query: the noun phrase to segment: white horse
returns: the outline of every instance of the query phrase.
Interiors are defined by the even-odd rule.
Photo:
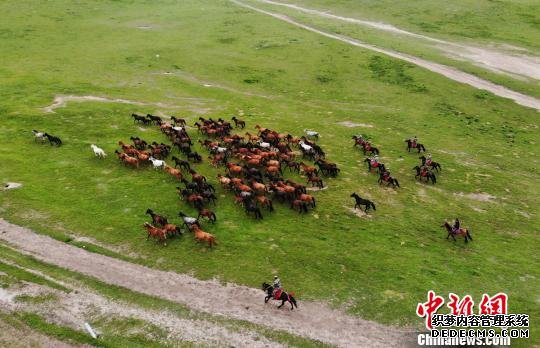
[[[91,144],[90,146],[92,149],[96,157],[103,158],[107,155],[106,154],[104,150],[98,147],[94,144]]]
[[[32,130],[32,134],[34,135],[34,139],[35,141],[40,140],[41,142],[45,142],[47,139],[44,132],[41,132],[36,130]]]
[[[314,131],[312,130],[304,129],[305,134],[309,137],[319,138],[319,132]]]
[[[260,147],[263,148],[270,148],[271,144],[267,142],[260,141],[259,144]]]
[[[166,165],[165,161],[161,160],[159,160],[151,156],[149,159],[151,161],[154,168],[155,169],[163,169],[167,166]]]
[[[179,126],[174,126],[171,128],[175,131],[180,132],[184,130],[184,128]]]
[[[309,145],[308,146],[305,142],[301,141],[300,140],[299,144],[302,148],[304,151],[309,152],[313,151],[313,147]]]

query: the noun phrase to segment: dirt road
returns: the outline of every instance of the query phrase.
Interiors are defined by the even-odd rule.
[[[326,37],[344,42],[348,44],[370,50],[408,62],[424,68],[458,82],[467,84],[475,88],[486,90],[500,97],[512,99],[517,103],[524,106],[540,110],[540,99],[517,92],[491,82],[480,78],[452,67],[430,61],[410,55],[387,49],[382,48],[342,35],[335,34],[320,30],[302,23],[296,21],[284,15],[272,12],[255,7],[236,0],[229,0],[240,6],[275,18],[304,29]]]
[[[98,254],[88,252],[84,250],[58,241],[46,236],[37,234],[28,229],[14,225],[0,218],[0,240],[5,241],[22,252],[33,256],[45,262],[93,277],[106,283],[128,288],[134,291],[184,304],[196,310],[240,320],[245,320],[272,328],[285,331],[331,344],[344,347],[403,347],[405,342],[414,342],[412,331],[382,325],[350,316],[339,310],[335,310],[322,303],[300,301],[298,311],[277,310],[274,304],[263,305],[264,294],[261,290],[230,284],[224,285],[210,281],[202,281],[186,275],[157,270]]]

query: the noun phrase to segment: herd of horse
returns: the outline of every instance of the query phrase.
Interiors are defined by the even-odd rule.
[[[400,187],[399,182],[396,178],[392,176],[385,164],[380,162],[378,158],[380,152],[378,148],[373,146],[369,140],[364,135],[353,135],[352,138],[354,141],[353,147],[360,147],[365,155],[369,155],[372,157],[365,158],[364,161],[367,166],[368,172],[372,172],[372,169],[376,170],[379,175],[378,183],[382,185],[385,183],[395,188]],[[415,178],[421,181],[431,182],[435,184],[437,180],[434,171],[438,172],[442,169],[440,164],[434,161],[429,157],[423,155],[419,157],[422,163],[412,168],[416,173]],[[425,147],[422,143],[417,143],[416,139],[406,139],[408,153],[412,149],[416,149],[418,154],[426,151]]]
[[[319,132],[304,129],[305,135],[299,137],[255,125],[256,133],[233,133],[233,129],[242,130],[246,127],[246,122],[235,117],[231,119],[234,125],[220,118],[216,120],[200,118],[193,125],[202,137],[198,142],[208,153],[208,160],[211,166],[224,169],[216,178],[223,189],[232,193],[234,203],[243,207],[246,214],[263,220],[263,211],[274,212],[274,202],[284,204],[301,214],[316,207],[316,199],[307,190],[323,189],[325,180],[339,176],[340,170],[336,163],[327,160],[325,152],[316,142],[319,138]],[[205,176],[195,170],[194,165],[203,162],[203,156],[192,149],[194,144],[187,130],[188,126],[184,119],[173,116],[166,123],[160,116],[131,114],[135,123],[158,126],[161,131],[169,139],[170,144],[151,142],[132,136],[129,144],[119,141],[120,149],[115,150],[118,159],[127,166],[134,168],[148,166],[167,173],[180,185],[175,187],[179,198],[198,211],[197,216],[190,216],[179,210],[180,225],[170,222],[168,218],[148,208],[145,213],[150,216],[151,222],[144,222],[143,226],[147,233],[147,240],[152,238],[166,246],[168,239],[192,232],[196,240],[207,244],[210,248],[217,244],[215,236],[201,228],[202,223],[215,223],[218,217],[210,208],[217,200],[214,187]],[[365,136],[356,135],[351,138],[367,157],[364,161],[369,172],[375,170],[379,175],[378,183],[400,188],[399,182],[378,159],[380,152]],[[415,178],[436,184],[436,175],[441,169],[441,165],[422,154],[420,164],[413,168],[416,172]],[[283,301],[279,308],[289,301],[291,310],[298,306],[292,293],[287,293],[264,282],[261,289],[266,292],[265,303],[272,299]],[[452,237],[455,242],[457,236],[463,236],[466,242],[473,240],[467,228],[454,229],[446,220],[442,226],[448,231],[447,239]],[[363,209],[366,214],[371,209],[376,212],[375,203],[353,192],[350,196],[355,200],[354,209]],[[62,146],[61,138],[32,129],[34,139],[43,143],[47,141],[52,145]],[[426,151],[425,146],[416,142],[416,138],[405,140],[408,152],[416,149],[418,154]],[[299,183],[284,177],[285,172],[298,174],[306,178],[306,183]],[[96,157],[105,158],[106,152],[92,143],[91,147]],[[178,149],[178,155],[170,156],[174,149]],[[174,165],[167,164],[169,156]]]
[[[314,140],[319,138],[319,133],[311,130],[304,130],[305,135],[299,137],[286,133],[282,133],[256,125],[256,133],[233,133],[234,129],[245,129],[246,122],[235,117],[231,119],[234,124],[220,118],[216,120],[201,117],[193,124],[202,138],[197,141],[208,153],[208,161],[213,167],[224,169],[216,176],[223,189],[232,193],[234,203],[243,207],[245,213],[257,220],[263,218],[263,211],[274,212],[274,202],[284,204],[301,214],[316,207],[316,199],[307,190],[323,189],[325,180],[339,175],[340,170],[336,164],[327,160],[325,152]],[[216,214],[208,207],[216,204],[217,198],[214,186],[208,182],[207,178],[193,169],[194,164],[202,162],[203,156],[192,149],[194,144],[185,120],[172,116],[166,122],[160,116],[131,114],[134,122],[158,126],[161,131],[169,140],[171,144],[148,142],[138,137],[130,137],[131,145],[119,140],[120,149],[114,151],[122,163],[133,168],[139,168],[145,165],[167,172],[183,186],[175,186],[180,199],[198,211],[198,217],[190,217],[179,211],[186,230],[168,222],[166,217],[154,213],[151,209],[146,210],[153,220],[144,224],[149,238],[154,238],[164,244],[168,238],[182,234],[186,231],[193,231],[196,239],[207,242],[210,247],[216,244],[214,236],[200,229],[202,219],[212,223],[217,221]],[[299,183],[284,177],[286,172],[300,174],[306,178],[306,183]],[[178,149],[179,154],[171,157],[174,166],[166,164],[173,149]],[[96,155],[96,148],[92,147]]]
[[[244,135],[232,132],[234,128],[243,130],[247,123],[234,116],[231,120],[235,125],[220,118],[216,120],[201,118],[193,124],[204,138],[197,141],[209,152],[208,160],[213,167],[223,167],[224,171],[216,176],[223,189],[233,192],[234,203],[242,206],[247,215],[251,215],[256,219],[263,219],[263,210],[274,212],[274,201],[285,204],[300,213],[306,213],[317,206],[315,197],[307,193],[308,187],[320,189],[325,187],[324,178],[338,176],[340,170],[336,164],[327,160],[325,152],[315,141],[319,139],[319,133],[305,128],[304,135],[299,137],[255,125],[256,135],[246,131]],[[208,182],[206,177],[193,169],[192,165],[203,161],[203,156],[192,149],[193,141],[188,133],[186,120],[172,116],[166,123],[161,117],[149,114],[145,115],[132,114],[133,122],[157,126],[170,140],[171,144],[148,142],[138,137],[130,137],[131,145],[119,140],[120,150],[114,150],[120,161],[126,165],[135,168],[145,165],[150,165],[157,170],[165,171],[185,186],[176,186],[179,197],[198,211],[197,219],[179,212],[188,230],[195,232],[196,239],[207,241],[210,246],[216,244],[213,235],[200,230],[199,219],[203,218],[214,224],[217,220],[216,215],[207,205],[216,203],[215,188]],[[374,169],[379,175],[378,183],[400,188],[399,182],[378,159],[380,152],[364,135],[353,135],[354,145],[360,147],[364,154],[372,156],[364,159],[369,173]],[[438,181],[435,174],[441,170],[441,165],[422,154],[420,164],[414,167],[416,179],[434,184]],[[182,233],[171,224],[162,224],[152,221],[155,225],[144,223],[149,236],[164,242],[168,238]],[[60,138],[38,130],[32,130],[35,141],[48,142],[52,145],[61,146],[62,142]],[[361,197],[355,192],[350,195],[355,201],[354,209],[363,207],[366,213],[371,209],[376,210],[375,203]],[[415,150],[419,154],[426,151],[426,147],[415,139],[406,139],[407,151]],[[307,181],[304,185],[284,178],[284,171],[303,175]],[[186,159],[172,156],[173,166],[168,165],[166,160],[175,147]],[[91,148],[96,156],[102,158],[106,156],[105,151],[92,143]],[[463,232],[466,241],[472,239]],[[192,218],[196,223],[187,224]]]

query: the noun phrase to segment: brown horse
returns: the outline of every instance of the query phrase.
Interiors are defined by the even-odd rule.
[[[120,160],[126,165],[129,165],[135,168],[139,168],[139,160],[136,158],[128,156],[126,153],[121,153],[117,151],[119,150],[115,150],[115,152]]]
[[[298,197],[300,200],[309,204],[314,208],[316,205],[315,199],[312,195],[306,194],[300,194]]]
[[[455,242],[456,240],[455,236],[463,236],[465,239],[465,243],[468,243],[468,240],[473,240],[468,229],[464,228],[460,228],[456,231],[454,231],[450,224],[446,221],[445,221],[443,225],[440,227],[445,227],[448,233],[447,237],[445,238],[447,239],[451,236]]]
[[[163,226],[163,230],[166,232],[167,236],[181,235],[183,232],[181,229],[181,228],[174,224],[168,223]]]
[[[238,127],[243,128],[241,129],[245,128],[245,121],[241,120],[236,118],[236,116],[233,116],[232,119],[235,122],[235,126]]]
[[[200,229],[199,227],[194,225],[193,227],[193,231],[195,236],[196,241],[208,242],[209,246],[210,247],[211,247],[217,243],[214,236],[211,234]]]
[[[300,162],[299,165],[303,173],[308,174],[313,174],[318,175],[318,170],[316,167],[312,166],[305,165],[303,162]]]
[[[323,180],[319,177],[312,174],[308,174],[308,183],[312,183],[311,184],[312,187],[316,186],[321,189],[325,186],[324,185]]]
[[[159,241],[161,241],[165,246],[166,244],[167,233],[165,229],[161,229],[153,226],[150,223],[146,222],[144,224],[144,228],[148,231],[147,241],[151,236]]]
[[[210,210],[206,208],[201,208],[203,209],[199,209],[199,213],[197,219],[203,217],[207,218],[210,222],[215,223],[217,219],[216,216],[216,214]]]
[[[180,169],[177,169],[166,165],[165,167],[165,171],[169,173],[172,176],[180,180],[182,179],[182,173]]]

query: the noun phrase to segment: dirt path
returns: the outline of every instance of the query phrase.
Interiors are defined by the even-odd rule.
[[[5,289],[0,289],[0,310],[11,312],[25,312],[36,313],[48,321],[77,330],[82,331],[84,322],[93,322],[92,327],[99,333],[107,331],[110,320],[117,319],[125,320],[135,318],[146,322],[132,329],[152,340],[154,332],[152,328],[145,330],[140,330],[151,325],[158,327],[167,333],[158,341],[164,341],[171,346],[177,346],[181,343],[189,342],[208,346],[217,347],[224,342],[236,347],[268,348],[273,347],[279,348],[284,346],[269,340],[250,330],[230,330],[225,326],[201,319],[187,319],[179,318],[173,313],[162,310],[158,311],[140,307],[120,301],[110,300],[83,287],[62,283],[60,284],[74,291],[67,293],[44,286],[25,282]],[[48,301],[16,301],[17,296],[35,297],[39,296],[49,296]],[[29,272],[36,273],[30,270],[24,269]]]
[[[449,66],[432,62],[421,58],[387,49],[382,48],[342,35],[335,34],[323,31],[296,21],[284,15],[261,9],[241,2],[237,0],[229,0],[240,6],[275,18],[304,29],[326,37],[344,42],[348,44],[370,50],[408,62],[424,68],[458,82],[467,84],[478,89],[486,90],[501,97],[512,99],[517,103],[524,106],[540,110],[540,99],[535,98],[509,89],[507,88],[482,79]]]
[[[177,108],[179,106],[158,102],[154,103],[129,100],[124,99],[95,96],[88,95],[84,96],[68,95],[56,95],[52,104],[41,109],[43,112],[50,113],[54,113],[57,108],[67,107],[66,106],[68,102],[91,102],[114,103],[137,105],[142,106],[151,105],[166,109]],[[204,99],[191,97],[175,97],[176,99],[180,99],[188,102],[187,108],[195,113],[204,114],[210,111],[211,109],[203,106],[205,105]]]
[[[275,305],[263,305],[263,294],[261,290],[230,284],[224,285],[211,281],[202,281],[186,275],[152,269],[102,255],[91,253],[79,248],[54,240],[49,237],[37,234],[28,229],[14,225],[0,218],[0,238],[21,251],[43,261],[96,278],[106,283],[128,288],[134,291],[184,304],[196,310],[240,320],[244,320],[343,347],[403,347],[405,342],[413,342],[412,331],[382,325],[350,316],[341,311],[332,309],[325,304],[300,301],[298,311],[277,310]]]
[[[478,66],[500,73],[508,74],[517,78],[530,78],[540,80],[540,58],[522,54],[526,50],[515,47],[506,46],[506,50],[491,48],[479,47],[456,43],[427,36],[407,31],[386,23],[371,21],[336,15],[329,13],[292,4],[267,0],[256,0],[262,3],[290,8],[304,13],[360,25],[400,35],[407,36],[437,44],[434,47],[444,52],[446,55],[469,61]],[[513,51],[511,55],[509,51]]]

